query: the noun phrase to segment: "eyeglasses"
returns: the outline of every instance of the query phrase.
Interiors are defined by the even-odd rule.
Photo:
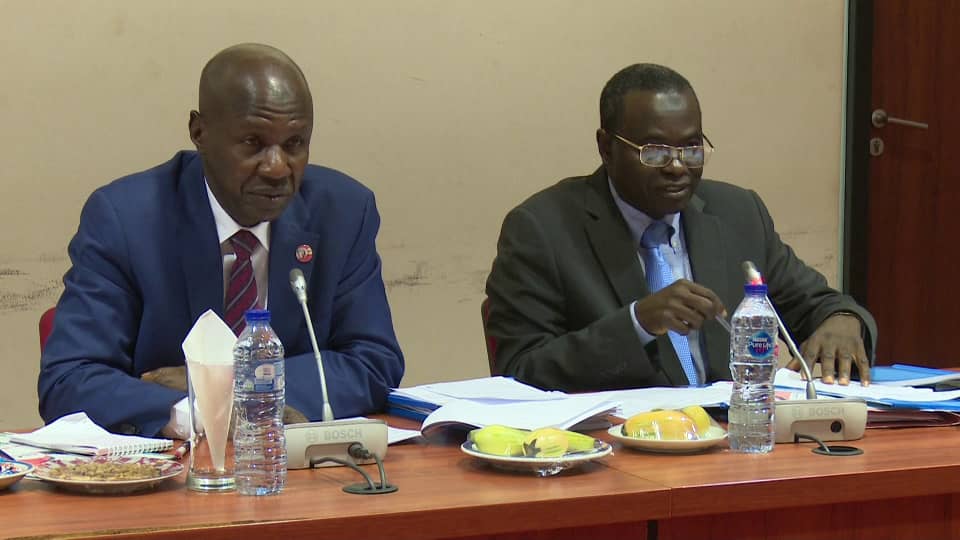
[[[661,144],[649,144],[639,145],[615,133],[614,137],[638,151],[640,162],[645,166],[660,168],[667,166],[675,159],[679,159],[682,164],[689,168],[702,168],[708,160],[715,148],[706,136],[702,135],[704,144],[680,147]]]

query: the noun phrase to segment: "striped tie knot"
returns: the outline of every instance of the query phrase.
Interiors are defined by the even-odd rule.
[[[641,246],[647,249],[651,249],[664,244],[668,244],[674,232],[673,227],[661,221],[653,221],[645,230],[641,238]]]
[[[249,260],[253,252],[256,248],[259,242],[255,235],[247,229],[241,229],[230,237],[230,241],[238,260]]]

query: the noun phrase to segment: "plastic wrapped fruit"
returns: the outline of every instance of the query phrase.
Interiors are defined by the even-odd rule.
[[[658,440],[699,440],[699,434],[698,426],[693,418],[681,411],[673,410],[658,410],[636,414],[628,419],[623,426],[623,435],[630,437]]]

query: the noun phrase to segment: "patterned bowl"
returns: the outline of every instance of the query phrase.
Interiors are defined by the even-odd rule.
[[[34,470],[34,466],[28,463],[14,461],[2,460],[0,463],[0,490],[5,489],[16,483],[26,475],[30,473]]]

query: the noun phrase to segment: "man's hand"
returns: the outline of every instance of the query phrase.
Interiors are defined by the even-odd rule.
[[[827,384],[834,384],[835,378],[840,385],[849,385],[852,365],[857,366],[862,386],[870,386],[870,367],[862,338],[862,327],[858,317],[841,314],[836,314],[827,318],[801,347],[801,353],[812,369],[817,362],[821,362],[821,381]],[[795,371],[800,368],[800,361],[794,358],[786,367]]]
[[[283,417],[283,422],[285,425],[289,424],[304,423],[309,422],[309,419],[299,411],[291,406],[287,405],[284,410]]]
[[[187,392],[187,381],[186,366],[178,366],[174,367],[164,367],[141,374],[141,379],[145,381],[157,384],[180,391]]]
[[[634,310],[637,321],[651,335],[661,335],[670,330],[685,336],[692,330],[699,329],[706,320],[712,319],[718,315],[725,316],[726,311],[719,297],[709,289],[685,279],[679,279],[669,286],[637,302]]]

